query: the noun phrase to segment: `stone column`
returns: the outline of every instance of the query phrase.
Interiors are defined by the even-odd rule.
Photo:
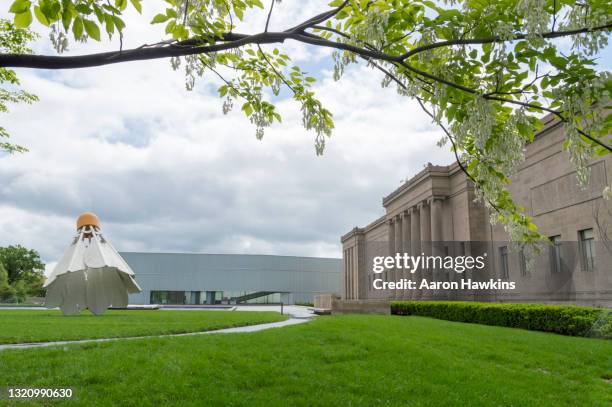
[[[431,209],[431,229],[432,251],[432,255],[437,256],[444,256],[442,239],[443,241],[442,232],[443,223],[442,204],[442,198],[433,196],[429,201]],[[435,266],[437,267],[432,268],[431,273],[432,278],[436,281],[447,281],[445,269]],[[447,293],[442,290],[434,292],[436,299],[445,299]]]
[[[416,256],[420,254],[421,247],[420,240],[421,242],[420,223],[420,213],[418,207],[414,207],[410,209],[411,219],[410,225],[411,241],[411,255]]]
[[[348,286],[349,288],[348,281],[349,278],[348,273],[348,264],[347,251],[345,248],[343,251],[343,266],[344,274],[344,298],[342,299],[348,299],[349,292],[348,291]]]
[[[442,198],[435,197],[430,200],[431,204],[431,238],[432,242],[440,242],[443,240],[442,235],[443,218],[442,211]]]
[[[353,299],[357,299],[356,291],[357,285],[357,266],[355,261],[356,259],[355,246],[351,248],[351,298]]]
[[[389,256],[394,256],[396,251],[395,244],[395,223],[393,218],[388,220],[388,238]],[[393,270],[385,270],[383,281],[390,281],[390,278],[393,274]],[[385,289],[385,294],[387,297],[390,296],[390,291]]]
[[[403,240],[403,223],[402,214],[395,215],[395,245],[396,253],[402,253],[404,245]],[[403,270],[400,268],[395,268],[393,275],[393,281],[399,281],[403,276]],[[394,297],[398,298],[403,290],[397,289],[394,292]]]
[[[345,299],[351,299],[351,293],[350,289],[351,285],[351,278],[349,249],[345,249],[347,250],[344,250],[344,258],[345,280]]]
[[[410,254],[411,252],[411,223],[410,214],[408,210],[407,210],[402,213],[402,219],[403,227],[402,225],[403,235],[403,252]],[[411,279],[412,275],[408,270],[404,269],[402,275],[404,278]],[[410,290],[402,290],[402,298],[410,298]]]
[[[431,209],[427,202],[424,201],[419,204],[420,210],[420,220],[421,242],[421,252],[425,257],[431,255]],[[430,268],[424,267],[422,269],[421,278],[431,281],[431,273]],[[421,292],[421,298],[429,298],[431,293],[428,289],[427,291]]]
[[[411,239],[411,223],[410,210],[403,211],[402,218],[403,228],[402,226],[403,234],[402,238],[403,244],[403,251],[409,253],[410,253]]]
[[[429,205],[425,200],[419,204],[420,214],[421,250],[424,251],[430,248],[430,244],[432,240],[431,229],[431,209]],[[427,252],[424,254],[428,254]]]
[[[349,271],[349,300],[353,300],[353,249],[351,246],[348,251]]]
[[[394,220],[390,218],[387,222],[388,226],[388,242],[389,254],[390,256],[394,255],[395,251],[395,227]]]
[[[395,216],[395,251],[401,253],[403,249],[403,225],[402,214]]]
[[[421,252],[421,244],[420,221],[420,211],[418,207],[413,207],[410,209],[411,239],[411,256],[419,256]],[[411,274],[411,279],[418,284],[420,282],[421,270],[418,270]],[[411,297],[414,299],[420,297],[418,289],[411,292]]]

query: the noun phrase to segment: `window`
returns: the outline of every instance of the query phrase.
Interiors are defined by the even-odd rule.
[[[587,229],[579,232],[580,242],[580,248],[582,260],[582,270],[591,272],[594,271],[595,265],[595,246],[593,229]]]
[[[150,304],[177,304],[182,305],[186,303],[186,295],[184,291],[151,291],[150,296]]]
[[[191,305],[201,304],[200,303],[200,292],[198,291],[192,291],[190,292],[186,292],[185,295],[185,303]]]
[[[508,260],[508,250],[507,246],[503,246],[499,248],[500,262],[500,278],[504,279],[508,279],[509,277]]]
[[[551,273],[558,273],[562,272],[561,249],[561,235],[556,235],[558,236],[553,236],[549,238],[552,244],[550,248],[551,260],[550,258],[551,268]]]

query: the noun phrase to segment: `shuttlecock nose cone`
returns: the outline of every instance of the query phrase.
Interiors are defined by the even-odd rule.
[[[94,213],[90,212],[86,212],[82,214],[81,214],[77,220],[77,230],[78,230],[85,226],[94,226],[98,228],[99,230],[100,226],[100,221],[98,217]]]

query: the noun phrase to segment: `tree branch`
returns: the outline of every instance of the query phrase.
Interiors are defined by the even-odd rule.
[[[147,47],[141,47],[120,52],[116,51],[74,56],[54,56],[19,54],[0,54],[0,67],[16,67],[40,69],[71,69],[92,67],[134,61],[148,60],[208,53],[238,48],[250,44],[280,43],[297,35],[292,33],[278,33],[270,32],[251,35],[228,33],[218,40],[225,42],[208,45],[201,45],[204,40],[192,39],[163,46]]]
[[[449,130],[441,123],[435,121],[435,117],[424,104],[422,99],[416,96],[416,99],[423,111],[438,125],[448,138],[452,145],[452,149],[457,163],[461,170],[475,185],[479,185],[478,181],[467,171],[458,154],[458,149],[453,136],[451,135]],[[404,89],[407,87],[392,73],[380,65],[373,61],[367,61],[375,67],[393,80],[399,86]],[[487,199],[487,201],[498,213],[500,210],[494,203]]]
[[[260,45],[259,44],[257,45],[259,52],[260,50],[261,55],[266,62],[271,68],[273,71],[291,91],[295,94],[297,93],[293,86],[287,81],[284,75],[277,70],[265,54],[262,49]]]
[[[226,0],[223,0],[225,5],[227,9],[230,22],[230,34],[233,30],[234,26],[233,18],[230,5],[229,4]]]
[[[327,40],[310,34],[304,35],[300,35],[300,41],[318,45],[347,50],[351,51],[361,56],[390,62],[403,67],[408,70],[416,74],[429,79],[455,88],[471,94],[480,94],[477,90],[453,82],[421,70],[411,65],[407,64],[404,60],[400,60],[384,53],[369,49],[366,49],[350,45]],[[508,103],[551,113],[560,118],[563,122],[567,123],[568,121],[560,112],[546,107],[511,99],[501,97],[489,94],[482,94],[483,99],[498,101],[504,103]],[[577,130],[581,135],[609,151],[612,152],[612,147],[605,144],[595,138],[580,130]],[[554,34],[564,33],[558,32]]]
[[[421,70],[393,56],[377,51],[363,48],[351,45],[327,40],[323,38],[312,35],[307,35],[299,34],[297,40],[310,44],[351,51],[363,57],[367,57],[373,59],[387,61],[398,65],[418,75],[429,79],[463,91],[472,94],[480,94],[477,90],[451,81]],[[493,100],[505,103],[509,103],[548,112],[555,114],[559,112],[549,108],[515,100],[492,95],[483,94],[482,97],[488,100]],[[612,148],[602,145],[605,147],[612,152]]]
[[[417,47],[399,56],[397,60],[404,60],[409,58],[414,55],[428,50],[455,45],[476,45],[500,42],[508,42],[509,40],[502,39],[497,36],[493,37],[476,39],[457,39],[438,42]],[[556,31],[541,34],[543,38],[551,39],[556,38],[584,33],[598,31],[606,31],[612,29],[612,22],[604,25],[592,28],[587,27],[579,29],[564,31]],[[527,38],[527,34],[520,33],[514,36],[510,42]]]
[[[376,50],[328,40],[301,30],[314,26],[338,13],[349,2],[347,0],[337,8],[318,15],[291,29],[283,32],[264,32],[252,35],[227,33],[217,40],[225,42],[201,46],[202,40],[193,39],[153,48],[139,48],[118,52],[109,52],[77,56],[48,56],[17,54],[0,54],[0,67],[21,67],[43,69],[68,69],[98,66],[131,61],[144,60],[209,53],[232,49],[251,44],[280,43],[290,39],[313,45],[350,51],[364,58],[390,62],[398,65],[417,75],[471,94],[481,94],[476,90],[421,70],[405,62],[406,56],[393,56]],[[513,104],[555,114],[563,121],[567,122],[560,112],[549,108],[489,94],[483,94],[484,99]],[[431,44],[411,50],[408,54],[412,55],[419,50],[431,49],[452,44],[482,43],[499,41],[498,37],[488,39],[454,40]],[[594,29],[585,28],[571,31],[558,32],[546,34],[548,38],[558,37],[612,27],[610,24]],[[611,152],[611,147],[581,131],[581,135]]]
[[[270,21],[274,5],[274,4],[276,0],[271,0],[271,2],[267,17],[265,27],[264,32],[268,32],[269,23]]]
[[[350,1],[346,0],[336,8],[320,14],[311,18],[300,24],[290,29],[286,30],[286,32],[300,32],[317,24],[319,24],[333,17],[345,7]]]
[[[158,59],[172,57],[211,53],[237,48],[251,44],[281,43],[288,39],[299,41],[313,45],[322,46],[350,51],[372,58],[389,61],[393,61],[394,57],[380,52],[367,50],[356,46],[324,40],[315,36],[311,37],[297,32],[287,31],[283,32],[266,32],[250,35],[234,33],[227,33],[217,40],[225,42],[208,45],[201,45],[205,40],[192,39],[159,47],[141,47],[120,52],[115,51],[84,55],[72,56],[53,56],[22,54],[0,54],[0,67],[16,67],[40,69],[71,69],[92,67],[134,61]]]

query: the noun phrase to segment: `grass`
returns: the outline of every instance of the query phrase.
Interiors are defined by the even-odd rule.
[[[111,310],[100,316],[94,316],[87,311],[75,316],[65,316],[59,311],[19,310],[0,310],[0,344],[84,339],[89,338],[104,338],[138,336],[204,331],[239,326],[279,321],[287,318],[275,312],[202,311],[120,310]]]
[[[348,315],[320,317],[309,323],[254,333],[153,339],[0,352],[0,386],[57,387],[68,386],[73,388],[77,399],[67,404],[110,406],[170,405],[193,406],[210,405],[263,406],[408,406],[610,406],[612,398],[612,341],[572,337],[508,328],[459,323],[418,317]]]

